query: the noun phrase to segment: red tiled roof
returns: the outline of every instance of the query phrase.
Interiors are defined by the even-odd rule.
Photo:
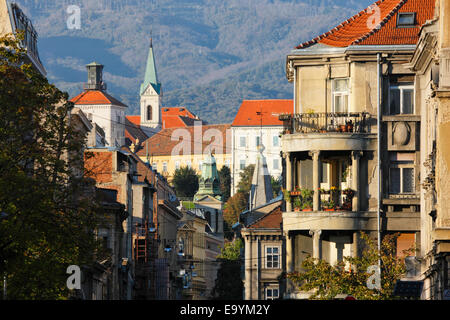
[[[126,116],[125,123],[125,137],[129,139],[131,143],[136,143],[136,139],[139,139],[140,144],[141,143],[147,139],[148,139],[148,137],[145,133],[140,127],[140,125],[138,125],[130,121],[130,116]]]
[[[201,138],[195,136],[194,131],[197,127],[191,126],[184,128],[174,128],[164,129],[152,136],[143,143],[142,148],[137,154],[140,156],[146,156],[147,148],[150,156],[162,156],[171,155],[177,146],[181,148],[183,139],[178,137],[186,135],[188,141],[190,146],[190,153],[194,154],[199,152],[204,153],[206,147],[211,146],[215,154],[226,154],[227,150],[227,140],[231,139],[230,124],[220,125],[205,125],[201,126],[202,130]],[[216,129],[222,136],[222,148],[219,148],[220,144],[220,141],[215,141],[216,137],[211,138],[209,134],[213,135],[218,132],[211,131]],[[202,138],[202,145],[199,149],[200,139]],[[184,131],[179,131],[175,132],[175,131],[180,129]],[[173,135],[174,140],[171,139]]]
[[[428,20],[434,19],[435,0],[379,0],[371,6],[355,15],[330,31],[315,38],[296,47],[298,49],[305,48],[314,44],[319,43],[334,47],[346,47],[352,45],[413,45],[418,42],[421,26]],[[410,27],[397,28],[397,22],[398,12],[416,13],[416,26]],[[374,22],[378,11],[375,6],[379,7],[380,17],[380,23],[378,27]]]
[[[187,127],[188,125],[182,120],[180,116],[168,116],[170,117],[165,116],[167,117],[162,117],[162,121],[163,129],[176,128],[183,127]]]
[[[184,107],[171,107],[169,108],[162,108],[162,121],[163,129],[182,127],[186,127],[194,125],[194,122],[191,120],[197,120],[201,121],[197,116]]]
[[[163,129],[175,128],[186,127],[194,125],[194,120],[202,121],[195,115],[186,108],[182,107],[172,107],[170,108],[161,108],[162,114],[162,121]],[[127,116],[127,119],[135,125],[140,126],[141,118],[138,114],[133,116]]]
[[[172,107],[168,108],[162,108],[162,117],[167,116],[182,116],[189,117],[194,119],[197,118],[196,115],[195,115],[186,108],[184,107]]]
[[[140,126],[141,118],[142,117],[134,115],[132,116],[126,116],[127,120],[137,126]]]
[[[293,114],[293,100],[244,100],[231,126],[260,126],[262,121],[262,126],[279,126],[283,125],[283,122],[279,120],[279,114],[286,113]],[[261,117],[261,110],[262,112],[262,120]]]
[[[110,105],[110,104],[118,106],[127,107],[127,106],[107,93],[99,90],[88,90],[81,93],[77,96],[69,100],[76,105],[103,105],[105,104]]]
[[[247,228],[251,229],[281,229],[282,217],[282,211],[280,206],[278,206],[272,211],[256,221]]]

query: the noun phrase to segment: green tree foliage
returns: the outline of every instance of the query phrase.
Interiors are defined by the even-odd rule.
[[[172,183],[175,189],[176,193],[178,197],[192,198],[197,192],[199,188],[199,177],[194,169],[188,166],[183,166],[176,170],[173,177]]]
[[[242,300],[243,284],[240,276],[241,268],[241,261],[240,256],[241,248],[243,248],[243,243],[241,239],[236,239],[235,241],[226,243],[219,256],[217,257],[220,262],[220,267],[218,271],[215,286],[213,289],[213,297],[217,300]]]
[[[278,197],[282,189],[282,176],[278,177],[278,178],[271,176],[271,183],[273,192],[273,196],[274,198]]]
[[[240,174],[240,181],[237,187],[238,189],[234,196],[230,197],[225,204],[223,214],[224,218],[224,222],[230,226],[239,221],[239,215],[243,212],[248,209],[249,194],[251,187],[252,179],[255,165],[248,165]]]
[[[256,165],[252,164],[247,166],[240,173],[240,180],[237,186],[238,192],[241,192],[248,200],[251,188],[254,170],[255,170],[255,166]]]
[[[239,215],[247,209],[248,204],[248,200],[242,192],[237,192],[234,196],[229,198],[225,204],[223,212],[224,222],[230,226],[236,223],[239,219]]]
[[[66,268],[70,265],[89,265],[93,262],[95,249],[97,245],[92,231],[98,222],[96,206],[84,191],[90,184],[82,177],[84,134],[75,130],[69,124],[69,115],[73,104],[68,101],[68,95],[59,90],[33,69],[30,64],[25,63],[24,52],[13,37],[8,35],[0,38],[0,209],[3,217],[0,221],[0,274],[6,275],[8,299],[62,299],[68,297]]]
[[[220,188],[222,195],[222,200],[223,202],[227,202],[230,197],[231,191],[231,172],[228,166],[223,166],[219,172],[220,184]]]
[[[299,290],[303,291],[312,292],[311,299],[333,299],[339,294],[348,294],[353,296],[359,300],[383,300],[395,298],[393,292],[395,284],[406,272],[405,261],[405,256],[397,255],[396,248],[396,240],[399,234],[385,236],[381,244],[381,252],[378,252],[378,247],[376,242],[367,235],[362,232],[361,237],[364,243],[361,257],[344,257],[344,261],[337,264],[333,265],[323,260],[314,259],[310,257],[304,260],[302,264],[303,271],[291,273],[286,276],[298,286]],[[368,279],[372,276],[368,272],[369,266],[377,266],[380,258],[381,260],[381,290],[371,289],[367,286]],[[414,248],[407,250],[403,253],[407,255],[414,253]]]

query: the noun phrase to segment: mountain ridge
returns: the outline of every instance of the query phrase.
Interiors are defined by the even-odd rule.
[[[216,0],[98,0],[16,0],[18,4],[31,19],[39,34],[39,50],[50,81],[73,96],[80,92],[87,76],[84,65],[95,60],[105,65],[105,80],[108,84],[108,92],[129,106],[128,114],[137,114],[139,109],[139,87],[142,80],[151,36],[153,40],[158,72],[164,93],[163,104],[168,107],[182,105],[187,107],[210,123],[231,122],[242,99],[261,99],[292,98],[292,85],[287,82],[284,73],[284,58],[298,44],[330,29],[352,15],[368,6],[373,0],[231,0],[224,2]],[[67,22],[70,15],[67,10],[70,5],[77,5],[80,10],[81,29],[68,29]]]

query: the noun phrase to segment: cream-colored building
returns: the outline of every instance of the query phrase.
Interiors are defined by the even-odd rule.
[[[103,80],[103,70],[104,66],[98,63],[94,62],[86,66],[88,74],[88,82],[84,84],[84,91],[70,100],[75,104],[75,106],[82,110],[91,122],[96,123],[105,132],[106,145],[110,147],[121,148],[125,143],[125,113],[128,107],[107,93],[106,89],[106,85]]]
[[[12,35],[14,38],[18,32],[23,31],[24,33],[24,39],[20,41],[20,46],[24,49],[26,49],[26,62],[31,63],[36,70],[44,76],[47,74],[45,69],[40,59],[39,54],[37,41],[38,35],[30,19],[26,16],[17,3],[6,1],[8,0],[0,0],[0,36]]]
[[[423,154],[420,141],[420,132],[422,116],[415,97],[417,86],[414,73],[405,66],[414,54],[422,25],[434,16],[434,0],[406,0],[401,7],[394,1],[377,2],[382,14],[377,24],[369,24],[370,10],[363,11],[344,22],[329,32],[300,45],[287,56],[287,77],[294,85],[294,114],[279,117],[286,123],[281,145],[285,163],[285,186],[290,195],[283,217],[283,228],[286,244],[286,272],[300,271],[301,262],[309,255],[334,263],[343,260],[343,256],[358,256],[360,249],[360,232],[368,233],[373,239],[381,239],[384,235],[397,232],[401,234],[397,244],[398,253],[412,246],[420,247],[422,234],[421,225],[421,185],[419,179]],[[288,284],[284,297],[291,298],[307,297]],[[310,196],[299,197],[296,187],[309,191]],[[416,279],[415,270],[410,270],[408,277]]]
[[[450,299],[450,203],[450,150],[448,142],[450,138],[450,73],[448,67],[450,63],[450,0],[437,0],[435,16],[429,22],[424,25],[421,31],[419,43],[409,66],[411,70],[415,72],[416,105],[421,115],[421,170],[420,174],[421,192],[421,236],[420,246],[421,268],[420,279],[424,281],[423,299]]]
[[[240,181],[240,174],[246,166],[256,164],[258,149],[261,145],[264,146],[263,154],[267,162],[267,167],[269,174],[275,178],[279,178],[282,173],[281,143],[280,136],[283,129],[283,123],[279,119],[279,115],[293,112],[293,100],[274,100],[244,100],[241,105],[231,126],[232,134],[232,140],[231,151],[232,155],[231,164],[231,195],[234,195],[238,190],[238,185]]]
[[[218,171],[224,166],[231,167],[231,132],[230,125],[201,125],[201,121],[199,125],[177,128],[172,128],[164,129],[151,137],[142,144],[142,148],[137,153],[142,160],[151,164],[153,168],[159,172],[170,181],[176,169],[187,166],[192,168],[200,174],[202,171],[202,163],[210,152],[214,155]]]

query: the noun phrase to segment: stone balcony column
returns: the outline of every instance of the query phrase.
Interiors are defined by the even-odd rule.
[[[288,191],[292,191],[293,173],[292,167],[292,163],[291,154],[289,153],[284,153],[285,158],[286,162],[286,190]],[[292,210],[292,205],[291,201],[286,201],[286,210],[287,212],[291,212]]]
[[[289,232],[285,232],[286,246],[286,272],[289,273],[293,272],[294,270],[294,258],[293,243],[294,237],[291,235],[289,235]]]
[[[362,156],[362,152],[358,151],[352,151],[352,188],[355,192],[355,193],[352,204],[352,211],[359,211],[360,209],[360,203],[361,199],[360,194],[360,159]]]
[[[317,259],[321,259],[321,241],[320,237],[322,232],[322,230],[310,230],[309,233],[312,237],[313,241],[313,258]]]
[[[320,185],[320,169],[321,171],[320,162],[320,151],[312,151],[308,154],[312,157],[313,161],[313,192],[314,190],[313,199],[313,210],[317,212],[318,211],[320,210],[320,195],[319,191]]]

